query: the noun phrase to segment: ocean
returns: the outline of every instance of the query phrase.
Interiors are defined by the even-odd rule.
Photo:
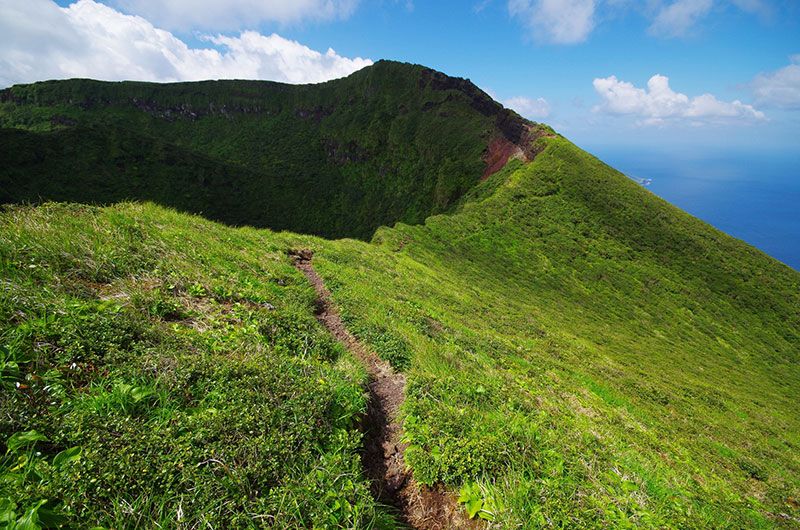
[[[689,154],[669,152],[626,150],[615,148],[593,148],[586,148],[605,162],[638,181],[660,197],[729,234],[745,241],[795,269],[800,271],[800,153],[772,153],[718,152]]]

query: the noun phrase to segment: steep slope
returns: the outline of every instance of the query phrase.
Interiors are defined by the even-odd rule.
[[[767,528],[800,524],[800,418],[796,410],[800,385],[800,274],[675,208],[561,138],[541,140],[548,147],[530,164],[513,163],[468,195],[458,212],[429,218],[424,225],[380,229],[372,246],[352,241],[318,243],[315,260],[352,330],[398,367],[407,367],[408,389],[405,412],[406,458],[420,482],[467,485],[463,495],[486,508],[502,528],[526,527]]]
[[[378,226],[401,221],[417,224],[433,213],[445,211],[468,189],[497,169],[512,155],[524,157],[528,140],[546,131],[501,106],[467,80],[453,78],[420,66],[382,61],[347,78],[316,85],[295,86],[269,82],[230,81],[166,84],[140,83],[108,83],[86,80],[54,81],[14,87],[0,92],[0,127],[6,128],[0,138],[0,202],[52,200],[105,203],[127,199],[150,200],[232,224],[284,229],[327,236],[369,238]]]
[[[363,408],[360,371],[312,325],[313,295],[306,281],[290,268],[286,248],[313,247],[316,263],[351,332],[406,374],[408,392],[402,412],[406,458],[417,481],[459,489],[470,508],[501,527],[794,528],[798,522],[800,420],[795,409],[800,379],[799,273],[675,209],[564,140],[554,137],[532,164],[514,162],[472,192],[453,214],[432,217],[423,225],[380,230],[373,244],[223,227],[151,206],[123,205],[100,210],[66,205],[14,208],[4,212],[0,241],[3,268],[2,329],[4,394],[2,436],[36,429],[48,442],[30,442],[6,456],[4,474],[21,450],[42,452],[30,464],[36,475],[12,473],[4,492],[19,510],[41,498],[64,501],[59,509],[75,522],[116,526],[134,510],[141,525],[182,516],[187,521],[258,526],[265,516],[286,528],[317,524],[370,527],[393,524],[374,505],[352,455],[359,443],[351,421]],[[55,465],[57,453],[80,446],[79,462]],[[290,438],[296,444],[288,461],[279,451]]]

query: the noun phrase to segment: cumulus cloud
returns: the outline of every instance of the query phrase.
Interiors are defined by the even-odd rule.
[[[628,82],[622,81],[613,76],[595,79],[593,83],[595,90],[602,100],[600,104],[594,107],[593,111],[619,115],[631,115],[639,118],[639,124],[650,125],[685,120],[694,125],[725,122],[732,120],[758,121],[766,119],[764,113],[738,100],[730,102],[721,101],[711,94],[705,94],[691,98],[684,94],[673,91],[669,85],[669,78],[661,75],[654,75],[648,82],[646,88],[639,88]]]
[[[750,85],[755,99],[759,104],[790,109],[800,109],[800,54],[791,57],[789,65],[776,71],[758,75]]]
[[[511,16],[518,18],[527,26],[535,40],[557,44],[575,44],[585,41],[595,26],[595,0],[509,0],[508,9]]]
[[[672,37],[685,35],[698,21],[709,13],[713,5],[713,0],[675,0],[675,1],[661,8],[652,23],[649,29],[651,33],[661,36]]]
[[[170,32],[157,28],[144,18],[123,14],[108,6],[89,0],[81,0],[64,9],[47,0],[0,0],[0,32],[4,36],[0,43],[0,86],[52,78],[89,77],[107,80],[131,79],[153,81],[171,81],[228,78],[264,79],[295,83],[318,82],[347,75],[372,63],[367,59],[342,57],[331,49],[322,53],[275,34],[263,35],[253,31],[245,31],[236,36],[213,35],[202,37],[219,48],[192,48]]]
[[[714,8],[732,7],[748,14],[755,15],[765,20],[773,17],[777,7],[772,0],[673,0],[668,3],[658,0],[651,0],[651,8],[655,7],[655,15],[649,28],[651,34],[663,37],[679,37],[688,34],[700,21],[708,16]]]
[[[550,114],[551,108],[549,102],[545,99],[540,97],[535,99],[520,96],[514,97],[507,100],[503,101],[503,105],[514,110],[524,117],[531,119],[540,119],[547,118]]]
[[[263,22],[274,22],[286,24],[307,20],[320,20],[343,19],[349,17],[357,7],[358,0],[228,0],[224,1],[216,0],[113,0],[113,4],[127,13],[140,15],[165,28],[183,30],[196,28],[217,31],[255,27]]]

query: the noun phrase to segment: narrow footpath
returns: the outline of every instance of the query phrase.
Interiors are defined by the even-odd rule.
[[[313,255],[309,249],[288,251],[294,266],[304,274],[316,290],[316,316],[329,332],[365,365],[369,378],[369,403],[364,425],[365,443],[362,459],[366,476],[371,480],[375,497],[382,503],[393,506],[399,510],[404,523],[417,530],[434,530],[480,528],[479,523],[466,518],[452,494],[440,488],[427,488],[416,483],[404,460],[405,444],[401,443],[402,427],[398,420],[399,409],[404,400],[406,380],[402,373],[395,372],[388,362],[381,359],[347,330],[322,279],[314,269],[311,262]]]

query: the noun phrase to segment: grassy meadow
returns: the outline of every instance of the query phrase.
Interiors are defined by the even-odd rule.
[[[0,462],[0,528],[23,530],[46,527],[167,528],[273,527],[280,528],[394,528],[394,518],[375,503],[361,472],[359,423],[366,406],[365,371],[313,318],[314,291],[286,259],[286,239],[261,230],[230,228],[151,205],[124,204],[106,208],[51,203],[38,207],[9,207],[0,216],[0,353],[0,434],[3,444]]]

